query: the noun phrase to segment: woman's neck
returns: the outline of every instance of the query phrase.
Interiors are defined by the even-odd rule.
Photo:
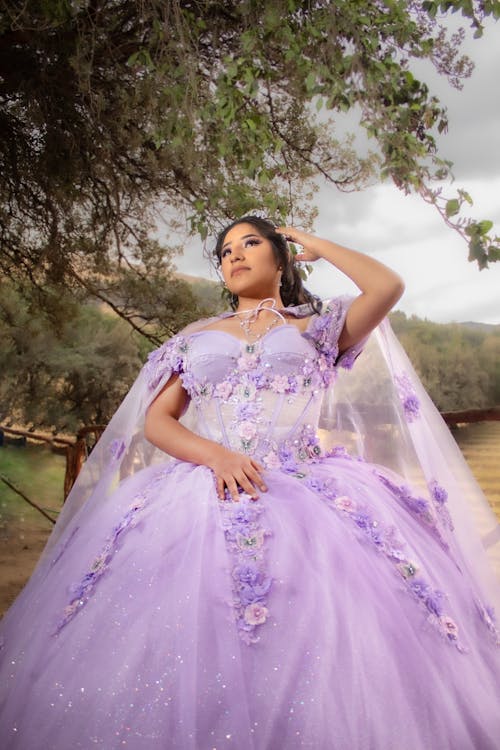
[[[278,294],[265,297],[251,298],[253,297],[244,297],[240,296],[238,300],[238,305],[236,309],[237,312],[241,312],[253,310],[258,307],[273,307],[276,309],[281,309],[285,307],[283,302],[279,293]],[[272,300],[274,300],[274,304],[273,306]]]

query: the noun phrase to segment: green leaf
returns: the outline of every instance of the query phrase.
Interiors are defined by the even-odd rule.
[[[488,260],[493,261],[500,261],[500,247],[492,246],[489,248],[488,255]]]
[[[316,75],[312,72],[310,72],[307,76],[305,80],[306,91],[307,90],[309,94],[315,88],[316,82]]]
[[[493,226],[493,222],[489,220],[484,220],[479,222],[478,221],[479,234],[482,236],[486,235],[492,228]]]
[[[451,217],[455,215],[459,212],[460,208],[460,202],[456,199],[452,199],[447,201],[445,209],[447,218]]]
[[[473,205],[473,201],[469,193],[464,190],[460,189],[458,192],[462,200],[466,201],[469,205]]]

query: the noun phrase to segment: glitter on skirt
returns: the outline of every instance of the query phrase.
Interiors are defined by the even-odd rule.
[[[149,360],[152,385],[163,367],[177,368],[200,413],[200,433],[259,458],[265,464],[268,490],[255,501],[242,492],[239,503],[218,499],[210,469],[179,461],[149,467],[124,480],[89,525],[82,510],[65,529],[48,572],[33,575],[0,624],[0,743],[3,750],[279,750],[498,750],[500,746],[500,639],[495,614],[487,603],[475,600],[441,533],[448,526],[445,488],[432,488],[440,512],[434,513],[431,501],[401,484],[397,476],[349,456],[342,448],[323,453],[315,435],[319,393],[332,375],[328,353],[287,326],[273,328],[260,343],[243,350],[238,340],[212,332],[170,345]]]

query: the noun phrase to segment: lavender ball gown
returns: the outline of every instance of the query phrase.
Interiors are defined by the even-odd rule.
[[[84,509],[71,521],[54,553],[50,568],[35,573],[1,622],[0,742],[3,750],[117,750],[230,750],[498,750],[500,746],[500,636],[488,606],[475,600],[437,525],[429,522],[425,500],[409,492],[389,469],[353,458],[340,447],[324,451],[317,437],[320,397],[338,364],[350,366],[360,350],[351,349],[335,364],[331,348],[320,346],[339,331],[325,315],[303,333],[291,324],[275,327],[253,346],[220,331],[208,330],[173,338],[150,358],[146,373],[153,386],[166,368],[179,373],[197,411],[197,433],[255,456],[265,464],[268,490],[255,501],[242,492],[239,503],[218,499],[210,469],[177,460],[150,466],[125,479],[88,524]]]

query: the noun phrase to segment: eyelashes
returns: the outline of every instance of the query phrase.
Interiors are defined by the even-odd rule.
[[[245,241],[244,246],[246,248],[248,244],[253,245],[259,245],[261,241],[256,239],[250,239]],[[221,259],[225,257],[229,251],[230,252],[231,252],[231,248],[225,248],[221,253]]]

